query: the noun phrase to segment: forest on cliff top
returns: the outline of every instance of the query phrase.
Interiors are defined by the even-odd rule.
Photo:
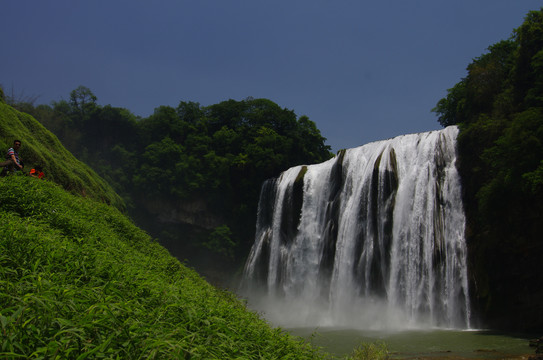
[[[543,261],[543,32],[543,10],[529,12],[522,25],[513,31],[511,37],[489,47],[488,52],[474,59],[467,67],[467,76],[450,89],[446,97],[440,100],[434,110],[443,126],[457,124],[460,128],[458,142],[459,162],[458,166],[461,173],[467,219],[467,236],[474,303],[485,324],[496,327],[513,327],[521,329],[543,329],[543,276],[541,272]]]

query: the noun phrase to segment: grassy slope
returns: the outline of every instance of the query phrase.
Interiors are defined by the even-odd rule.
[[[312,359],[323,357],[302,341],[271,327],[229,293],[214,288],[192,271],[181,264],[120,212],[125,206],[108,184],[66,150],[56,137],[29,115],[17,111],[0,101],[0,149],[7,150],[16,138],[22,141],[21,155],[27,171],[37,164],[43,165],[48,182],[24,176],[0,177],[0,358],[70,359],[107,358],[133,359],[137,358],[234,359]]]
[[[125,208],[121,199],[106,182],[87,166],[78,160],[67,150],[63,147],[58,138],[46,129],[30,115],[18,111],[0,101],[0,156],[3,161],[8,148],[12,146],[14,140],[18,139],[22,141],[20,153],[25,165],[26,173],[35,165],[42,165],[46,178],[61,185],[66,189],[74,193],[90,197],[107,203],[119,208]]]
[[[32,358],[61,359],[110,358],[135,359],[139,358],[230,359],[315,359],[323,356],[303,342],[269,326],[255,314],[246,310],[244,305],[231,294],[212,287],[194,272],[181,264],[115,208],[99,202],[70,194],[53,183],[24,176],[11,176],[0,179],[0,358]]]

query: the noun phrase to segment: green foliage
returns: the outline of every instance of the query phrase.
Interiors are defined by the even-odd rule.
[[[80,86],[79,87],[70,92],[70,103],[71,109],[73,114],[77,115],[76,119],[80,122],[85,121],[96,109],[96,104],[97,98],[88,87]]]
[[[459,160],[468,225],[472,271],[479,280],[476,286],[482,312],[491,323],[502,317],[508,308],[516,308],[530,301],[525,300],[522,304],[506,303],[514,298],[537,296],[515,284],[522,284],[517,280],[507,281],[509,274],[507,265],[516,257],[523,259],[516,273],[529,274],[540,265],[543,246],[541,241],[543,204],[543,10],[529,12],[521,26],[513,32],[512,37],[488,48],[489,52],[475,59],[467,68],[467,76],[449,90],[446,98],[440,100],[434,109],[442,125],[458,124],[461,128],[458,140]],[[534,323],[540,327],[541,321],[531,317],[523,319],[525,323]],[[536,277],[529,282],[536,284],[543,280]],[[527,327],[535,325],[522,324]]]
[[[468,76],[448,91],[448,96],[440,100],[434,110],[439,116],[440,123],[444,125],[461,124],[460,147],[464,173],[468,175],[477,175],[480,179],[472,186],[483,212],[490,221],[497,202],[507,193],[511,196],[530,198],[535,195],[538,188],[537,170],[543,158],[542,144],[543,138],[543,75],[541,75],[543,68],[543,11],[532,11],[527,16],[524,23],[514,32],[512,38],[489,47],[489,52],[477,58],[467,67]],[[494,218],[497,223],[501,221]]]
[[[446,97],[438,101],[437,106],[431,110],[438,115],[438,121],[442,126],[446,126],[463,123],[470,123],[476,121],[479,113],[493,114],[495,116],[507,116],[513,109],[509,92],[511,84],[510,78],[514,64],[514,57],[518,44],[512,40],[504,40],[488,48],[489,52],[477,58],[467,67],[468,75],[453,87],[449,89]]]
[[[237,244],[235,242],[232,238],[232,233],[228,226],[222,225],[215,228],[211,233],[206,241],[202,245],[210,250],[223,256],[229,259],[233,259],[235,249]]]
[[[448,89],[448,93],[447,97],[440,100],[432,111],[438,114],[438,120],[441,125],[445,127],[451,125],[457,124],[462,121],[466,100],[466,85],[464,81],[461,81],[452,88]]]
[[[233,294],[213,288],[193,271],[185,267],[117,210],[102,203],[69,194],[53,183],[23,176],[0,178],[0,302],[0,357],[4,359],[83,359],[88,358],[133,359],[139,358],[152,359],[317,359],[325,356],[301,340],[269,326],[254,313],[247,311],[244,305]]]
[[[162,226],[155,228],[162,211],[172,211],[173,204],[203,202],[207,214],[220,220],[213,223],[224,223],[232,233],[226,237],[215,237],[213,227],[195,222],[196,233],[184,241],[181,257],[189,258],[201,257],[201,248],[209,248],[212,253],[222,253],[228,262],[241,261],[247,253],[252,242],[260,186],[265,179],[276,176],[291,166],[321,162],[333,156],[315,124],[306,116],[297,117],[292,110],[284,109],[268,99],[230,100],[204,107],[194,102],[180,102],[177,107],[159,106],[149,118],[139,119],[125,109],[96,105],[96,98],[88,88],[80,87],[71,92],[70,102],[59,101],[51,107],[43,106],[29,110],[54,131],[70,151],[83,161],[91,165],[124,199],[132,216],[145,228],[154,234],[186,232],[186,228],[177,228],[170,222],[167,229]],[[217,248],[210,249],[212,243]]]
[[[0,103],[0,148],[5,152],[12,144],[15,139],[22,140],[22,145],[19,152],[25,165],[25,171],[29,171],[34,166],[41,165],[46,175],[46,179],[58,183],[71,192],[103,201],[122,209],[124,205],[121,199],[105,181],[86,165],[79,161],[68,151],[62,145],[56,136],[55,136],[30,115],[20,112],[5,104]]]
[[[389,352],[387,347],[385,343],[375,342],[377,343],[365,343],[361,345],[354,349],[352,354],[347,358],[350,360],[385,360],[389,359]]]

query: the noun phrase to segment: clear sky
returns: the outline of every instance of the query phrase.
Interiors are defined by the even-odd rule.
[[[250,0],[51,0],[0,0],[0,82],[8,94],[38,96],[36,104],[68,99],[70,91],[81,85],[90,88],[97,97],[99,104],[126,108],[142,117],[148,116],[160,105],[178,106],[179,101],[194,101],[206,106],[230,99],[267,98],[314,121],[334,151],[404,134],[441,128],[430,111],[446,91],[466,75],[466,66],[493,44],[508,37],[522,23],[527,11],[541,9],[542,0]]]

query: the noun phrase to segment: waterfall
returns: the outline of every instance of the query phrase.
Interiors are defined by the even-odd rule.
[[[449,127],[443,130],[402,136],[340,151],[336,157],[320,164],[290,168],[277,178],[266,181],[261,190],[255,241],[245,266],[241,290],[251,304],[271,321],[281,326],[342,326],[371,329],[433,327],[470,328],[470,313],[464,232],[465,222],[461,199],[460,179],[455,166],[457,127]]]

